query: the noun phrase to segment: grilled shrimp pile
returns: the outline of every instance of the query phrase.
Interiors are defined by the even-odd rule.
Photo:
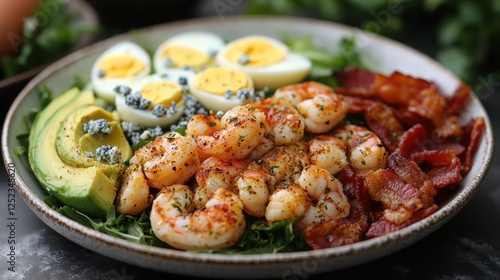
[[[386,76],[359,70],[346,70],[335,74],[343,86],[335,89],[316,82],[308,82],[278,88],[273,96],[232,108],[221,117],[215,114],[194,116],[187,125],[185,135],[175,132],[166,133],[136,151],[122,180],[116,203],[119,213],[132,214],[150,211],[151,226],[156,236],[173,247],[184,250],[229,248],[236,244],[244,232],[248,216],[263,218],[270,224],[285,220],[289,221],[302,217],[296,225],[312,248],[317,249],[344,245],[389,233],[407,226],[432,214],[438,207],[437,194],[444,189],[454,189],[471,167],[471,159],[478,144],[485,124],[483,119],[461,120],[459,115],[467,103],[470,91],[464,84],[450,97],[443,97],[434,83],[398,73]],[[358,120],[357,124],[347,121],[353,116]]]

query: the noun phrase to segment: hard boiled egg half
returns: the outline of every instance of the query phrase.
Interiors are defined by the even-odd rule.
[[[117,88],[116,105],[116,109],[119,116],[123,121],[136,123],[144,127],[166,127],[175,123],[180,119],[184,111],[184,94],[188,89],[188,81],[194,75],[194,71],[179,69],[172,69],[167,73],[156,73],[145,78],[137,85],[131,88],[126,86]]]
[[[151,64],[150,59],[146,51],[136,43],[125,41],[112,46],[102,53],[94,63],[91,72],[91,80],[92,88],[99,97],[110,103],[114,103],[116,94],[114,90],[117,85],[127,85],[131,86],[137,81],[148,75],[151,69]]]
[[[221,37],[209,32],[187,32],[173,36],[165,41],[156,49],[153,60],[156,72],[163,72],[172,68],[191,68],[198,70],[214,64],[214,59],[219,50],[223,48],[225,44]]]
[[[240,38],[229,43],[217,54],[216,61],[218,65],[228,67],[246,73],[252,78],[255,88],[260,89],[267,87],[273,89],[300,82],[306,78],[312,66],[310,60],[300,54],[292,53],[286,45],[278,40],[270,37],[255,35]]]
[[[227,67],[211,67],[199,72],[195,77],[189,80],[189,85],[190,93],[196,98],[199,103],[209,110],[216,112],[221,111],[225,112],[238,105],[246,104],[251,101],[254,94],[254,88],[252,80],[247,74]]]

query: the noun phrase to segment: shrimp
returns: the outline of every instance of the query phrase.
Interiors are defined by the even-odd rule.
[[[291,183],[288,187],[279,189],[270,196],[268,205],[265,213],[265,217],[268,222],[276,222],[285,220],[290,221],[300,216],[303,216],[307,211],[311,204],[310,200],[305,190],[295,183]]]
[[[305,127],[306,131],[313,133],[323,133],[331,130],[344,119],[348,111],[348,103],[342,95],[335,93],[333,89],[325,85],[315,82],[306,82],[304,83],[287,86],[280,88],[275,92],[274,97],[282,99],[288,102],[296,107],[298,111],[304,118]]]
[[[237,159],[243,159],[261,142],[265,135],[266,125],[265,114],[248,105],[243,106],[237,106],[226,112],[221,119],[221,129],[214,132],[210,135],[196,134],[193,135],[196,141],[198,150],[203,159],[213,156],[224,160]]]
[[[270,222],[274,222],[286,220],[290,221],[300,216],[305,216],[297,225],[303,229],[311,224],[338,218],[346,217],[349,213],[350,209],[350,205],[348,199],[343,192],[342,184],[332,175],[327,170],[315,165],[311,165],[303,169],[300,176],[295,183],[290,183],[288,187],[279,189],[270,196],[268,205],[266,209],[265,218]]]
[[[348,216],[350,211],[350,205],[348,199],[344,193],[342,183],[339,181],[327,170],[315,165],[310,165],[304,169],[296,183],[302,187],[306,191],[313,203],[308,208],[303,219],[299,223],[300,226],[304,227],[311,224],[338,218],[342,218]]]
[[[379,137],[373,132],[362,126],[350,125],[346,125],[335,130],[334,135],[346,143],[350,164],[356,171],[363,172],[385,168],[387,160],[388,153]]]
[[[303,167],[308,164],[307,149],[307,144],[304,140],[294,144],[282,146],[278,146],[268,152],[260,159],[249,164],[247,168],[236,181],[235,188],[243,202],[246,212],[251,215],[257,217],[261,217],[265,215],[266,207],[269,200],[269,195],[276,191],[279,187],[295,181],[298,177]]]
[[[181,184],[187,182],[198,170],[201,164],[201,160],[195,142],[191,137],[183,136],[176,132],[170,132],[155,139],[136,151],[130,161],[131,164],[139,164],[142,168],[149,186],[158,189],[175,184]]]
[[[276,144],[271,140],[267,138],[263,138],[261,142],[251,151],[245,159],[245,160],[252,161],[262,158],[265,154],[276,146]]]
[[[122,178],[121,183],[115,202],[116,209],[119,213],[124,214],[136,215],[145,211],[151,204],[153,200],[153,195],[150,194],[150,188],[140,165],[132,164],[126,170]]]
[[[269,188],[270,185],[274,185],[275,180],[269,173],[263,170],[245,170],[235,183],[235,188],[244,206],[245,213],[255,217],[264,217],[270,193]]]
[[[303,118],[295,108],[283,100],[276,98],[265,98],[249,104],[257,108],[265,113],[268,126],[268,131],[276,145],[283,145],[296,143],[303,138],[305,130],[305,124]]]
[[[186,136],[194,137],[200,135],[213,135],[217,131],[222,129],[221,119],[217,115],[213,114],[208,116],[200,114],[192,116],[188,123],[185,132]]]
[[[346,155],[346,146],[344,142],[338,138],[333,135],[319,135],[309,140],[309,146],[310,160],[311,164],[317,165],[327,170],[334,175],[341,171],[341,170],[350,163]]]
[[[175,248],[183,250],[215,249],[231,247],[236,244],[244,232],[246,224],[243,212],[243,206],[240,199],[230,191],[221,188],[216,190],[209,198],[205,209],[201,210],[195,210],[192,191],[185,185],[177,184],[165,188],[160,191],[154,200],[150,216],[151,224],[154,234],[161,240]]]
[[[197,184],[195,192],[195,204],[197,209],[201,209],[204,208],[209,196],[216,190],[220,188],[231,190],[238,175],[246,169],[249,161],[241,160],[231,160],[227,161],[211,157],[202,163],[198,171],[195,176]]]

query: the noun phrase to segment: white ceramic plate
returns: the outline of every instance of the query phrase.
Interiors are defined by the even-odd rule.
[[[471,171],[464,179],[460,190],[440,206],[439,210],[427,218],[399,231],[380,237],[341,247],[312,251],[289,253],[254,255],[230,255],[198,254],[135,244],[87,228],[61,215],[46,205],[42,200],[46,194],[32,173],[26,158],[14,156],[13,151],[19,144],[15,135],[23,131],[23,117],[31,107],[37,107],[39,102],[34,90],[41,85],[45,85],[57,92],[61,92],[70,86],[75,75],[87,76],[93,62],[102,51],[116,42],[132,38],[131,34],[124,34],[98,43],[77,51],[53,64],[32,80],[20,94],[9,110],[3,130],[2,149],[5,165],[14,164],[16,169],[15,178],[18,190],[29,206],[46,224],[62,235],[82,246],[117,260],[136,265],[172,273],[203,277],[228,278],[250,278],[279,277],[284,278],[294,276],[294,266],[310,273],[318,273],[345,268],[367,262],[405,248],[435,231],[461,210],[472,197],[480,185],[489,167],[493,152],[493,139],[491,125],[484,109],[479,101],[474,98],[467,108],[465,118],[469,119],[475,116],[483,116],[486,121],[486,131],[477,152]],[[315,20],[280,17],[225,17],[223,21],[218,18],[201,19],[172,23],[140,30],[139,34],[153,46],[159,45],[165,38],[178,33],[193,30],[211,31],[228,40],[251,34],[260,34],[281,38],[282,32],[288,32],[297,36],[312,35],[317,46],[335,50],[340,39],[346,36],[358,35],[359,49],[385,73],[390,73],[395,70],[434,81],[441,87],[445,94],[451,94],[460,82],[455,76],[434,61],[412,49],[390,40],[340,25]]]

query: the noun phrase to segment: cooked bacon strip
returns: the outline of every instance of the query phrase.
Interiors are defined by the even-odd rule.
[[[469,172],[472,165],[472,158],[479,145],[482,136],[486,125],[483,117],[478,117],[470,121],[466,128],[466,132],[463,134],[466,136],[463,143],[467,148],[462,160],[463,170],[462,168],[463,175]]]
[[[389,76],[378,75],[375,81],[374,89],[380,99],[390,104],[406,107],[410,105],[410,101],[415,99],[419,95],[422,90],[430,88],[433,84],[423,79],[411,77],[411,76],[403,74],[399,72],[395,72]]]
[[[380,103],[376,103],[366,112],[365,117],[367,124],[371,131],[372,131],[379,136],[388,150],[392,152],[396,149],[399,142],[401,136],[404,134],[405,130],[402,125],[394,115],[393,111],[388,107]]]
[[[459,157],[465,152],[466,148],[465,146],[453,140],[452,141],[448,141],[441,143],[437,143],[435,147],[436,147],[436,150],[452,150],[454,151],[456,156]]]
[[[348,103],[348,113],[353,114],[363,114],[367,112],[372,106],[379,103],[380,102],[378,102],[374,100],[350,96],[345,96],[345,98]]]
[[[431,206],[434,202],[434,197],[437,192],[432,182],[428,176],[421,169],[415,162],[404,157],[398,154],[392,154],[389,158],[388,163],[389,167],[395,172],[404,183],[409,184],[415,188],[419,190],[419,197],[421,200],[424,208]]]
[[[412,154],[411,159],[420,164],[424,163],[429,166],[433,167],[440,166],[447,166],[451,164],[453,159],[457,157],[454,150],[449,149],[447,150],[427,150],[419,152]]]
[[[469,100],[471,91],[469,86],[463,83],[461,83],[454,93],[447,101],[447,106],[446,115],[451,116],[456,116],[463,111],[466,105],[466,102]]]
[[[411,211],[416,211],[422,208],[423,204],[419,196],[419,190],[409,184],[405,183],[399,178],[397,174],[390,170],[378,169],[380,170],[369,172],[365,174],[364,186],[368,191],[371,198],[376,201],[380,201],[387,209],[396,210],[401,206],[402,206]]]
[[[437,138],[445,139],[455,137],[461,137],[463,134],[463,129],[457,116],[450,116],[444,119],[443,118],[442,124],[437,127],[434,129],[434,133],[439,137]]]
[[[436,167],[432,169],[427,173],[433,183],[435,188],[440,188],[457,183],[458,183],[462,180],[461,171],[461,164],[460,159],[455,157],[449,165],[445,166]]]
[[[335,71],[334,70],[333,75],[340,83],[346,90],[342,94],[358,97],[373,99],[377,97],[373,89],[376,79],[378,75],[372,72],[364,70],[352,68],[350,69]]]
[[[342,169],[339,175],[339,180],[343,186],[344,193],[348,198],[353,199],[358,203],[360,207],[367,211],[371,211],[380,208],[380,203],[375,201],[370,198],[368,190],[364,186],[364,174],[355,174],[354,168],[347,166]]]
[[[349,165],[345,167],[339,172],[339,176],[338,179],[342,184],[344,193],[348,198],[353,199],[356,197],[356,193],[358,192],[355,180],[355,173],[354,169],[350,166]]]
[[[355,243],[364,239],[364,235],[369,227],[369,215],[365,212],[358,208],[351,208],[349,217],[331,220],[310,226],[304,231],[304,236],[307,243],[314,249],[321,249],[335,247]]]
[[[408,104],[407,110],[410,112],[427,119],[431,120],[434,126],[439,127],[443,124],[443,114],[445,110],[446,106],[446,102],[444,97],[440,94],[437,88],[435,86],[423,89],[410,100]]]
[[[400,141],[396,149],[396,153],[399,153],[408,158],[410,157],[412,153],[423,150],[428,141],[427,134],[426,130],[424,126],[420,124],[416,124],[408,130],[401,136]]]
[[[429,216],[437,210],[438,206],[434,204],[430,207],[422,209],[414,213],[412,217],[404,223],[398,225],[387,221],[383,219],[371,223],[370,227],[366,233],[365,237],[369,239],[370,238],[379,237],[404,228],[425,218]]]

